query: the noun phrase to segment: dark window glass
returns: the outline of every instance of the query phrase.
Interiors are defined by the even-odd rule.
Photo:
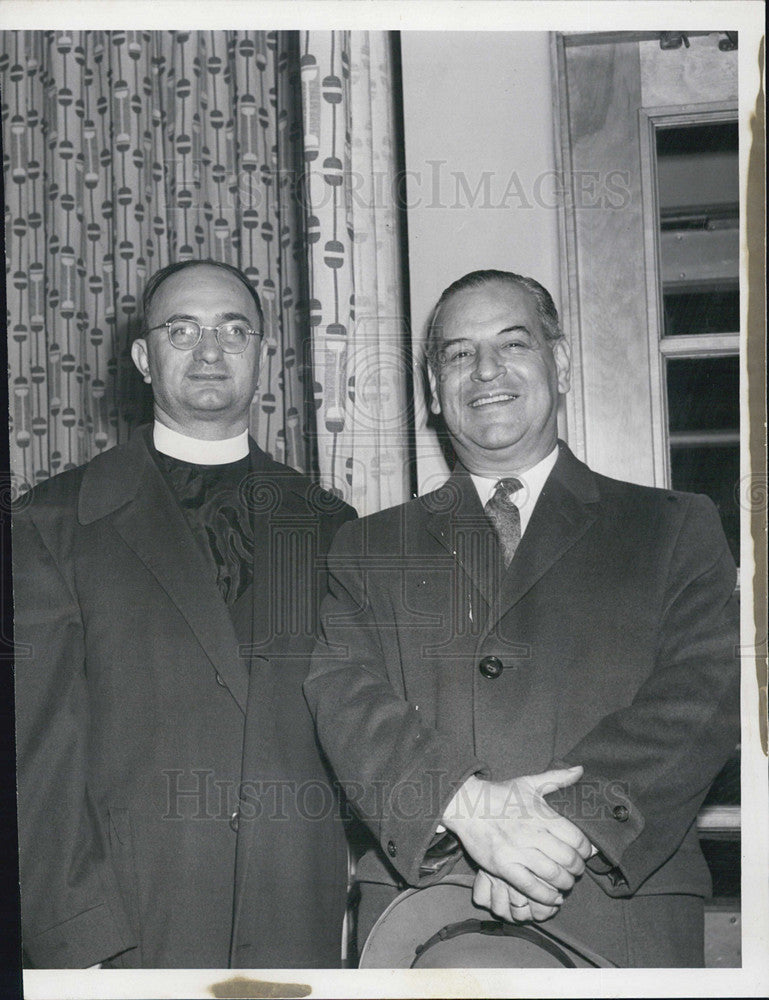
[[[670,359],[667,364],[667,385],[670,443],[671,484],[674,489],[707,494],[719,509],[726,536],[735,561],[739,562],[739,508],[737,499],[739,476],[739,363],[737,357]]]
[[[739,899],[741,891],[741,847],[739,839],[731,840],[705,839],[701,841],[701,846],[710,870],[713,883],[713,899]]]
[[[737,356],[726,357],[669,359],[667,365],[667,381],[669,425],[671,432],[682,431],[729,430],[737,431],[739,427],[739,360]]]
[[[687,125],[656,129],[657,156],[688,155],[700,153],[704,150],[711,153],[722,152],[736,153],[738,149],[738,128],[736,121],[712,122],[695,125]]]
[[[664,292],[663,300],[664,308],[664,337],[716,333],[737,333],[740,327],[739,302],[739,289],[736,287],[724,290],[670,291]]]

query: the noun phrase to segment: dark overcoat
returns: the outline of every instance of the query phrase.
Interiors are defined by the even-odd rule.
[[[127,967],[302,967],[338,965],[346,882],[346,847],[301,687],[308,666],[316,599],[325,587],[325,554],[336,527],[355,512],[291,469],[272,461],[251,441],[251,471],[242,493],[254,513],[254,633],[251,647],[239,644],[232,618],[217,589],[212,569],[150,452],[150,427],[86,465],[55,477],[25,496],[13,518],[20,863],[23,945],[27,962],[35,967],[83,967],[121,953],[111,964]]]
[[[420,874],[420,865],[453,790],[473,772],[498,780],[542,772],[554,766],[581,764],[585,774],[573,792],[548,800],[578,825],[601,852],[547,926],[556,932],[559,923],[598,952],[623,965],[677,965],[702,963],[702,899],[711,889],[708,870],[698,844],[695,819],[706,790],[735,747],[739,734],[739,669],[734,567],[714,505],[702,496],[636,486],[594,474],[561,443],[559,457],[542,491],[508,572],[502,567],[497,543],[468,474],[457,473],[437,492],[342,527],[330,556],[331,582],[322,617],[324,641],[317,647],[305,689],[327,756],[379,845],[359,862],[360,879],[393,886],[420,885],[442,876]]]

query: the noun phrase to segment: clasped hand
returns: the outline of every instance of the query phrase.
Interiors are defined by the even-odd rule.
[[[578,767],[554,770],[500,782],[487,781],[471,776],[459,789],[447,807],[441,822],[458,837],[467,852],[479,866],[473,890],[474,902],[508,921],[545,920],[554,915],[563,901],[563,892],[569,890],[584,870],[586,861],[592,854],[592,844],[579,828],[553,810],[544,799],[544,794],[576,783],[582,776],[582,768]]]

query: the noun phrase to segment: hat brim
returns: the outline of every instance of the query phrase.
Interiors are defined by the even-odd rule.
[[[531,924],[533,930],[547,939],[542,945],[519,937],[489,936],[477,932],[435,941],[418,956],[417,950],[447,926],[471,920],[488,922],[494,920],[489,911],[473,904],[471,887],[458,880],[441,882],[423,889],[410,889],[401,893],[380,916],[370,932],[360,956],[359,968],[560,968],[571,965],[579,967],[609,966],[613,964],[571,942]],[[561,961],[553,951],[565,954],[566,961]],[[586,951],[592,960],[586,959],[582,951]]]

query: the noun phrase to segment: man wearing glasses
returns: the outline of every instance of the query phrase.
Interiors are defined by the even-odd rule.
[[[265,352],[261,304],[247,278],[235,268],[214,261],[189,261],[168,266],[151,277],[144,294],[145,332],[132,346],[132,359],[153,392],[155,425],[139,428],[129,441],[38,487],[14,518],[16,637],[20,653],[17,664],[17,727],[23,944],[26,964],[35,967],[321,967],[338,965],[346,870],[344,836],[301,689],[308,663],[317,601],[325,587],[325,553],[335,530],[355,512],[296,472],[271,460],[248,436],[248,418]]]

